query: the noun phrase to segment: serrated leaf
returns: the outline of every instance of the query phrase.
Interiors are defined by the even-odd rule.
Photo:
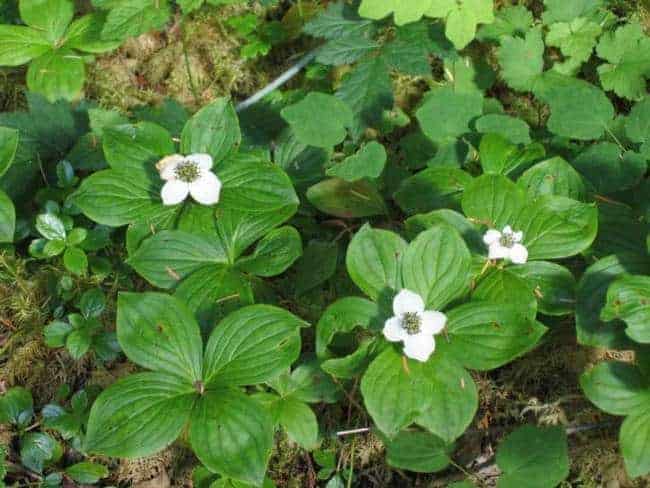
[[[442,0],[430,0],[430,6],[424,15],[431,17],[440,17],[446,20],[446,24],[445,33],[448,39],[452,41],[457,50],[463,49],[474,37],[476,33],[477,24],[482,23],[488,24],[494,21],[493,4],[493,0],[462,0],[458,1]]]
[[[362,0],[359,10],[359,14],[363,17],[378,20],[392,14],[394,15],[394,20],[397,25],[402,25],[420,20],[430,6],[433,0],[414,0],[410,1],[390,0]]]
[[[368,54],[378,49],[381,45],[360,32],[355,32],[342,37],[330,40],[319,49],[316,56],[316,61],[322,64],[336,66],[347,64],[351,64],[359,60]]]
[[[533,91],[543,71],[544,63],[543,57],[544,51],[544,45],[540,28],[534,28],[527,32],[523,39],[517,37],[505,36],[501,39],[501,45],[497,52],[498,61],[502,69],[501,76],[511,88],[520,91]]]
[[[559,72],[570,75],[579,69],[583,62],[587,61],[591,55],[597,39],[601,32],[600,25],[585,18],[579,17],[567,22],[560,22],[552,24],[546,37],[546,45],[558,47],[561,51],[565,59],[563,62],[554,64],[553,69]]]
[[[479,29],[477,37],[480,40],[485,40],[498,41],[503,36],[508,36],[525,35],[533,24],[533,16],[531,11],[523,5],[516,5],[514,6],[507,6],[498,10],[495,14],[495,19],[493,23],[484,25]]]
[[[354,33],[366,31],[373,22],[360,18],[355,9],[348,4],[342,1],[338,1],[329,4],[327,9],[311,20],[304,26],[304,32],[315,37],[319,37],[329,39],[335,39],[349,35]]]
[[[102,40],[119,40],[129,37],[133,37],[149,31],[161,28],[168,21],[170,14],[170,8],[167,0],[116,0],[111,6],[102,31]]]

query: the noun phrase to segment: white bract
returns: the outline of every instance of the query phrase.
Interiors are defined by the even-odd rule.
[[[394,316],[386,321],[382,332],[388,341],[395,342],[404,342],[403,353],[413,359],[423,362],[427,361],[435,349],[435,343],[434,334],[438,334],[444,329],[447,319],[443,313],[436,311],[427,311],[423,300],[418,294],[404,288],[396,296],[393,301],[393,310]]]
[[[483,237],[483,241],[487,245],[489,250],[488,255],[488,259],[508,259],[512,262],[518,264],[526,263],[528,256],[527,248],[522,244],[523,236],[522,231],[514,232],[510,226],[505,226],[501,232],[492,228],[486,232]]]
[[[161,197],[164,205],[175,205],[184,201],[189,194],[197,202],[204,205],[215,205],[219,200],[222,183],[219,179],[211,170],[213,162],[211,155],[198,153],[185,156],[176,154],[168,156],[159,161],[156,166],[162,179],[166,181],[161,190]]]

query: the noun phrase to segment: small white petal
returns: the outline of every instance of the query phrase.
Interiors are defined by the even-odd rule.
[[[500,240],[502,236],[501,232],[498,231],[493,229],[490,229],[484,234],[483,239],[484,243],[489,246],[490,245]]]
[[[424,311],[420,316],[422,321],[421,326],[421,332],[427,334],[431,334],[431,335],[440,333],[444,328],[446,324],[447,320],[446,315],[438,311]]]
[[[161,179],[166,180],[172,180],[176,178],[175,172],[176,168],[180,163],[184,161],[184,157],[178,154],[167,156],[156,163],[156,168],[159,172]]]
[[[432,335],[420,333],[421,334],[409,335],[404,341],[404,346],[403,351],[405,355],[413,359],[423,362],[427,361],[435,349],[435,340]]]
[[[386,321],[383,330],[383,334],[388,341],[395,342],[403,341],[408,334],[404,329],[401,324],[401,320],[397,317],[392,317]]]
[[[424,311],[425,304],[422,298],[416,293],[406,289],[402,289],[395,297],[393,301],[393,311],[395,316],[400,317],[406,313],[416,313],[418,314]]]
[[[509,257],[510,253],[510,248],[504,247],[498,243],[494,243],[489,246],[488,259],[503,259]]]
[[[503,229],[503,234],[512,234],[513,232],[512,227],[508,225],[506,225]]]
[[[528,256],[528,252],[526,247],[521,244],[514,244],[510,251],[509,259],[514,263],[519,264],[523,264],[527,262]]]
[[[191,182],[189,186],[189,191],[192,197],[199,203],[205,205],[211,205],[216,204],[219,200],[221,187],[222,185],[218,177],[213,173],[209,171],[204,171],[198,180]]]
[[[197,164],[201,170],[210,171],[213,165],[213,161],[212,157],[208,154],[200,153],[194,153],[196,154],[191,154],[185,157],[186,160],[193,162]]]
[[[189,185],[186,183],[179,180],[168,180],[163,186],[161,192],[161,197],[164,205],[175,205],[185,200],[189,192]]]
[[[521,231],[517,231],[519,232],[514,232],[512,236],[513,242],[518,243],[519,243],[522,241],[523,237],[523,232]]]

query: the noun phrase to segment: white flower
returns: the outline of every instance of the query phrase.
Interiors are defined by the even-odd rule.
[[[528,256],[527,248],[521,244],[523,237],[522,231],[514,232],[510,226],[504,226],[502,233],[494,229],[490,229],[484,234],[483,239],[489,250],[488,255],[488,259],[508,259],[512,262],[518,264],[526,263]]]
[[[218,202],[222,185],[220,180],[211,170],[213,162],[212,157],[207,154],[193,154],[185,156],[176,154],[165,157],[156,164],[161,178],[166,181],[161,190],[161,197],[164,205],[175,205],[184,201],[189,193],[196,202],[205,205],[212,205]]]
[[[444,329],[447,319],[443,313],[436,311],[426,311],[424,301],[418,294],[406,289],[402,289],[393,300],[393,310],[394,316],[386,321],[382,332],[388,341],[395,342],[404,342],[403,352],[407,356],[422,362],[427,361],[435,349],[434,334],[438,334]]]

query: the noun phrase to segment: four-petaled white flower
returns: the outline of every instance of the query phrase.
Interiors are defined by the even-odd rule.
[[[483,241],[487,245],[489,250],[488,255],[488,259],[509,259],[512,263],[521,264],[526,263],[528,256],[527,248],[522,244],[523,234],[521,231],[515,233],[510,226],[504,226],[502,233],[494,229],[490,229],[484,234]]]
[[[166,181],[161,190],[161,197],[164,205],[175,205],[184,201],[189,194],[197,202],[204,205],[212,205],[218,202],[222,184],[218,177],[211,170],[213,162],[211,155],[198,153],[185,156],[176,154],[165,157],[156,164],[161,178]]]
[[[435,349],[434,334],[440,333],[446,325],[447,318],[442,312],[425,310],[425,304],[420,295],[404,288],[395,297],[393,301],[393,310],[394,316],[386,321],[383,330],[384,337],[392,342],[404,342],[403,352],[407,356],[422,362],[427,361]]]

